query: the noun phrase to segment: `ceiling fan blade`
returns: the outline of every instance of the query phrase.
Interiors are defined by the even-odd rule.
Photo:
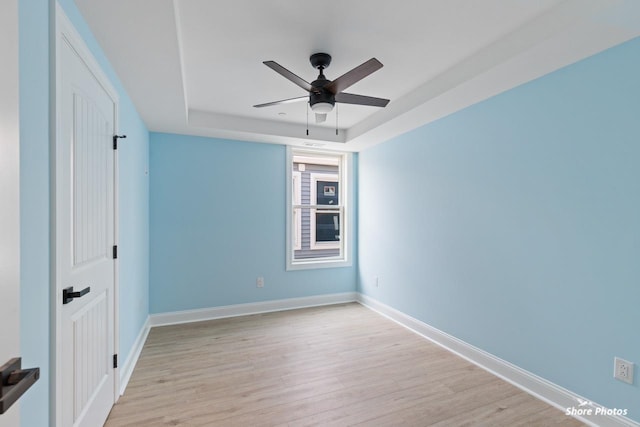
[[[321,123],[326,121],[327,115],[327,114],[316,113],[315,115],[315,119],[316,123]]]
[[[284,77],[308,92],[311,92],[312,88],[311,84],[306,81],[274,61],[264,61],[263,63]]]
[[[388,99],[379,98],[367,96],[352,94],[343,92],[335,95],[335,101],[341,103],[363,105],[369,106],[384,107],[389,103]]]
[[[371,59],[349,71],[323,87],[336,95],[362,79],[383,67],[383,64],[379,62],[376,58],[371,58]]]
[[[303,97],[299,97],[282,100],[266,103],[262,104],[254,105],[254,107],[258,108],[271,106],[285,104],[302,101],[303,100],[308,100],[309,96],[301,96]]]

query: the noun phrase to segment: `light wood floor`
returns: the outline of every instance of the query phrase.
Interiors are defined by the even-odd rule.
[[[352,425],[385,426],[578,426],[582,424],[539,400],[358,304],[346,304],[155,328],[150,333],[125,394],[112,410],[106,426],[304,426],[315,425],[348,426]]]

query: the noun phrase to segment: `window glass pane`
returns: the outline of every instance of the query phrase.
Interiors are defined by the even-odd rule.
[[[331,242],[340,241],[340,229],[339,212],[334,212],[326,213],[324,212],[316,212],[316,242]]]
[[[338,189],[339,187],[339,183],[335,181],[317,181],[316,187],[317,201],[317,205],[339,205],[339,193]]]

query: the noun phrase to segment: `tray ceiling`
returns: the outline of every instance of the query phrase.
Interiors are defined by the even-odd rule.
[[[625,0],[407,0],[394,1],[362,0],[313,2],[296,0],[76,0],[77,4],[150,131],[166,132],[295,145],[313,145],[356,152],[634,37],[640,35],[640,2]],[[329,79],[335,78],[374,56],[385,66],[350,88],[347,92],[392,99],[386,108],[340,104],[328,117],[325,123],[317,125],[305,102],[255,109],[254,104],[306,95],[304,91],[261,63],[272,59],[309,82],[318,76],[307,58],[315,52],[328,52],[334,60],[324,73]]]

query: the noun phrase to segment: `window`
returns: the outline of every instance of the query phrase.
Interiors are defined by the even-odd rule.
[[[347,253],[349,235],[347,201],[347,164],[350,159],[349,154],[324,152],[296,149],[289,147],[287,151],[288,155],[287,170],[287,269],[333,267],[349,265]]]

